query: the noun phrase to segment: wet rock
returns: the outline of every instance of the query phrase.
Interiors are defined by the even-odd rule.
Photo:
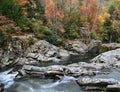
[[[64,66],[56,65],[45,67],[41,67],[28,65],[24,65],[21,71],[22,74],[24,75],[28,74],[34,76],[47,75],[56,75],[60,74],[61,75],[62,74],[63,76],[63,70]]]
[[[120,92],[120,84],[116,84],[112,85],[108,85],[107,88],[107,92]]]
[[[0,92],[4,92],[4,86],[1,82],[0,85]]]
[[[80,79],[77,81],[79,85],[84,86],[102,86],[100,87],[104,86],[102,87],[109,85],[118,84],[120,82],[114,79],[107,79],[95,78],[96,79],[92,78],[94,79],[90,78],[86,77],[88,78],[84,78]]]
[[[72,51],[79,54],[85,54],[86,53],[87,45],[79,41],[72,41],[74,42],[70,42],[66,43],[65,48],[67,50]]]
[[[107,63],[109,65],[113,65],[113,67],[116,63],[120,63],[118,62],[120,61],[118,57],[120,56],[120,49],[115,49],[117,50],[112,50],[101,54],[96,57],[90,61],[94,62],[103,63]]]
[[[93,54],[98,53],[99,53],[99,49],[102,44],[103,43],[99,40],[92,40],[88,45],[87,51],[90,53],[95,53]]]
[[[31,75],[31,76],[36,74],[37,75],[62,75],[64,74],[74,76],[82,76],[80,75],[85,76],[90,76],[102,73],[103,73],[105,72],[100,72],[104,69],[110,68],[108,66],[104,64],[100,64],[92,63],[91,64],[83,62],[79,62],[81,63],[76,63],[65,66],[61,65],[54,65],[45,67],[41,67],[29,65],[24,65],[21,71],[25,73],[24,74],[28,75],[27,74]]]
[[[106,91],[107,89],[107,92],[114,92],[109,90],[113,90],[116,92],[117,92],[119,91],[115,91],[115,87],[117,89],[119,89],[120,88],[119,83],[120,82],[114,79],[107,79],[97,78],[93,78],[85,77],[87,78],[82,78],[77,80],[77,83],[82,87],[84,88],[82,89],[89,90],[97,90]]]
[[[0,83],[4,84],[5,85],[4,88],[9,88],[14,82],[14,80],[18,74],[18,72],[13,72],[13,69],[10,69],[6,71],[0,73]]]

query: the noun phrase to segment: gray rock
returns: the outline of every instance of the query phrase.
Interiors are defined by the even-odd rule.
[[[61,57],[66,57],[70,56],[69,52],[63,49],[61,49],[51,44],[44,40],[40,40],[38,41],[33,45],[30,47],[30,51],[29,49],[29,47],[27,51],[28,55],[27,53],[27,58],[33,58],[33,59],[37,61],[35,62],[43,61],[47,61],[45,62],[50,61],[52,61],[59,62]]]
[[[120,92],[120,84],[116,84],[112,85],[109,85],[107,86],[107,90],[105,91],[110,92]]]
[[[95,78],[91,78],[87,77],[85,78],[81,78],[77,80],[77,83],[82,87],[84,88],[82,89],[89,90],[98,90],[105,91],[106,92],[107,89],[107,92],[114,92],[112,91],[118,92],[120,92],[116,90],[120,90],[120,85],[119,84],[120,82],[117,80],[113,79],[109,79]]]
[[[33,76],[36,75],[34,76],[47,75],[53,75],[62,74],[63,76],[63,67],[65,66],[56,65],[45,67],[40,67],[28,65],[24,65],[21,71],[23,72],[20,72],[24,74],[23,75],[29,74]]]
[[[106,65],[104,64],[99,64],[91,63],[91,64],[83,62],[79,62],[81,63],[76,63],[65,66],[59,65],[54,65],[46,67],[41,67],[29,65],[24,65],[22,69],[22,71],[26,72],[26,74],[30,74],[32,77],[33,73],[32,75],[33,71],[36,75],[43,74],[41,75],[46,75],[50,74],[48,75],[53,75],[54,72],[54,75],[59,75],[64,74],[74,76],[78,76],[82,75],[87,76],[95,75],[100,73],[104,73],[102,72],[100,72],[104,69],[110,68]]]
[[[26,64],[37,64],[41,61],[45,62],[50,61],[58,62],[62,60],[63,59],[68,59],[66,58],[70,56],[70,53],[67,51],[61,48],[55,46],[51,44],[46,41],[42,40],[36,41],[38,40],[35,40],[35,44],[34,42],[31,46],[25,42],[23,41],[27,38],[28,40],[28,37],[21,37],[21,36],[17,38],[14,38],[13,42],[10,43],[6,51],[4,51],[0,50],[1,51],[0,54],[0,66],[3,67],[10,65],[17,64],[23,65]]]
[[[94,53],[94,54],[99,52],[99,48],[102,44],[103,43],[99,40],[92,40],[88,45],[87,51],[90,53]]]
[[[120,48],[120,43],[105,43],[101,45],[99,51],[101,53],[108,51],[118,49],[116,48]]]
[[[79,41],[72,41],[74,42],[70,42],[66,43],[65,48],[66,49],[70,51],[77,52],[75,53],[81,54],[85,54],[86,53],[87,45]]]
[[[112,50],[101,54],[91,60],[93,62],[103,63],[107,63],[109,65],[114,65],[120,61],[118,58],[120,55],[120,49],[115,49],[117,50]]]
[[[92,78],[94,79],[90,78],[86,77],[88,78],[84,78],[80,79],[77,81],[79,85],[84,86],[99,86],[104,87],[104,86],[118,84],[120,82],[114,79],[107,79],[95,78],[96,79]]]

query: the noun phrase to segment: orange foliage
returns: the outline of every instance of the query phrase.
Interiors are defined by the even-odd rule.
[[[28,3],[29,0],[15,0],[15,3],[21,6],[23,6],[27,3]]]

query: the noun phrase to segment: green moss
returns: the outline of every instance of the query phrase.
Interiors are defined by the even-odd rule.
[[[22,40],[22,43],[27,46],[29,46],[33,44],[35,43],[33,42],[35,42],[33,38],[26,38]]]
[[[103,53],[104,52],[109,51],[109,48],[105,46],[101,46],[99,49],[99,53]]]

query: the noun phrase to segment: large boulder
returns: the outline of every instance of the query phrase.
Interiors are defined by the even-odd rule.
[[[115,65],[120,62],[120,57],[119,59],[120,55],[120,49],[115,49],[117,50],[112,50],[101,54],[91,60],[92,62],[103,63],[107,63],[109,65],[113,65],[114,66]],[[120,64],[118,64],[118,65],[119,65]]]
[[[90,53],[94,54],[99,53],[99,49],[102,44],[103,43],[99,40],[92,40],[88,45],[87,51]]]
[[[79,41],[69,41],[71,42],[67,42],[65,45],[65,49],[69,51],[72,51],[79,54],[84,54],[88,51],[86,51],[87,47],[87,45]]]
[[[0,60],[0,66],[3,67],[17,64],[18,63],[20,58],[23,57],[24,57],[26,49],[33,43],[35,42],[35,39],[30,37],[31,36],[16,36],[18,37],[13,37],[12,41],[10,42],[9,43],[7,47],[2,50],[1,49],[0,58],[1,62]]]
[[[44,61],[44,62],[51,61],[58,62],[64,57],[69,57],[70,56],[69,52],[65,50],[55,46],[44,40],[40,40],[38,41],[30,47],[27,49],[25,53],[26,53],[26,55],[24,59],[24,61],[26,57],[26,61],[31,62],[31,61],[35,62],[39,62]]]

